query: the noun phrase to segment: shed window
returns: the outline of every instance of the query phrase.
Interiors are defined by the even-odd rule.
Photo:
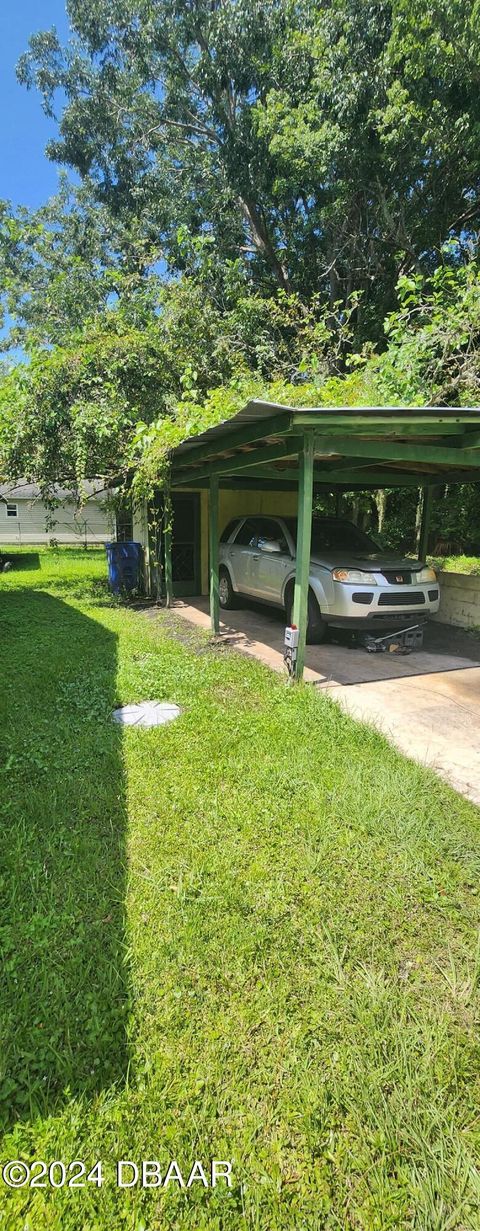
[[[6,514],[7,518],[17,518],[18,514],[18,508],[17,503],[7,502],[6,507]]]

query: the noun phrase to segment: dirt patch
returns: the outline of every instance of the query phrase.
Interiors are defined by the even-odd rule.
[[[187,622],[173,611],[156,605],[147,607],[144,605],[138,608],[148,619],[161,621],[162,628],[176,641],[197,655],[214,652],[221,653],[231,650],[231,646],[223,639],[215,637],[210,633]]]

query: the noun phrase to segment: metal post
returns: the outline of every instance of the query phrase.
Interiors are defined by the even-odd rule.
[[[299,640],[295,674],[296,681],[302,680],[305,660],[306,636],[308,617],[308,598],[313,502],[313,486],[314,440],[313,435],[305,434],[303,447],[299,453],[298,525],[297,534],[296,567],[294,599],[293,620],[299,631]]]
[[[172,526],[173,514],[171,494],[168,489],[165,494],[164,503],[164,556],[165,578],[166,602],[167,608],[171,607],[173,603],[172,552]]]
[[[428,550],[428,543],[433,495],[433,488],[429,486],[423,489],[423,499],[418,547],[419,558],[425,560]]]
[[[217,475],[211,475],[210,480],[209,513],[209,546],[210,568],[210,610],[212,631],[215,635],[219,633],[219,567],[218,560],[219,554],[218,531],[218,501],[219,481]]]

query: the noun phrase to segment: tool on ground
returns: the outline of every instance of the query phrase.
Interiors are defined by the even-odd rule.
[[[415,650],[421,649],[423,645],[423,631],[427,621],[424,621],[381,637],[375,637],[370,634],[365,634],[361,639],[361,644],[369,653],[386,652],[392,652],[402,654],[408,654]]]

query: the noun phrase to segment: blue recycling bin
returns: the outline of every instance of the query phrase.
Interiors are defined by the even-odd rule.
[[[109,586],[113,593],[118,594],[125,592],[139,591],[142,587],[143,571],[143,549],[140,543],[132,541],[106,543]]]

